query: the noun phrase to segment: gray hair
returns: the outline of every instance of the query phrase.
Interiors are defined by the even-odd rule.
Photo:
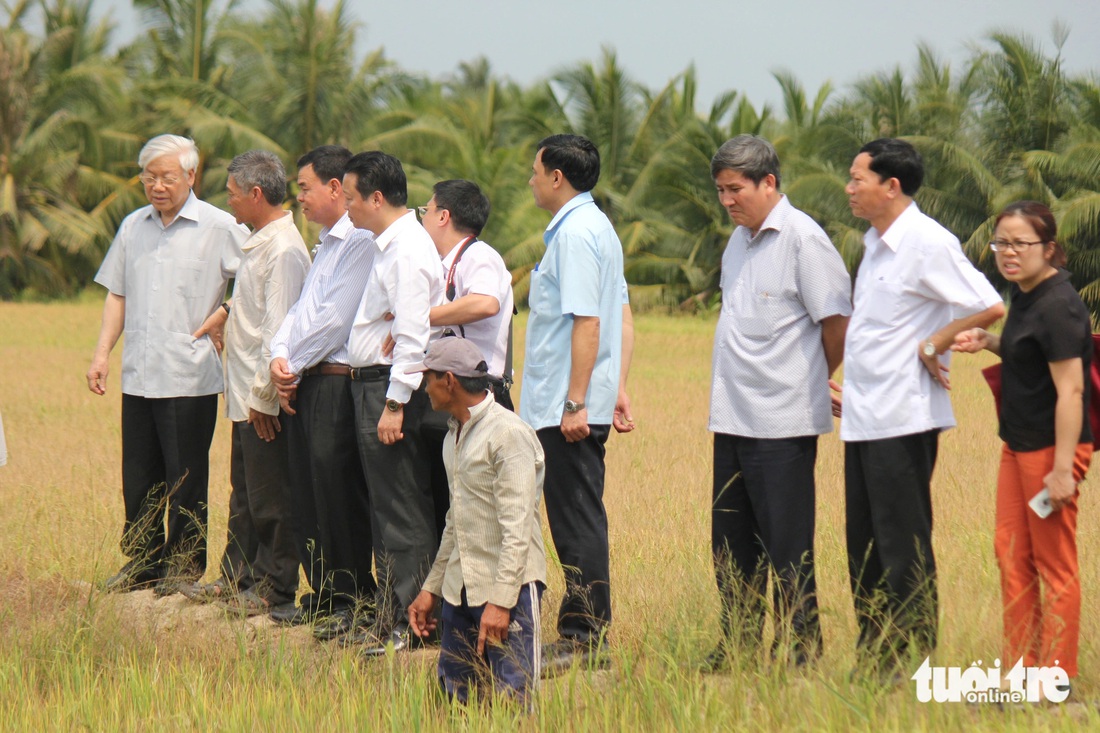
[[[227,173],[232,176],[238,187],[245,192],[250,191],[255,187],[259,187],[266,201],[273,206],[281,206],[286,197],[287,184],[285,168],[278,156],[266,150],[250,150],[235,157],[228,166]]]
[[[168,155],[176,155],[183,172],[188,173],[197,170],[199,162],[199,150],[192,139],[172,134],[163,134],[152,138],[144,146],[139,153],[138,164],[143,170],[155,159]]]
[[[713,157],[711,163],[712,178],[716,178],[722,170],[731,170],[758,184],[769,174],[774,175],[777,190],[780,184],[780,172],[778,156],[772,144],[763,138],[753,135],[741,134],[723,143]]]

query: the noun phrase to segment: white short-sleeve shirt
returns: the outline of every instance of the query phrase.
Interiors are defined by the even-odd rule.
[[[454,269],[455,300],[467,295],[474,294],[490,296],[499,302],[499,310],[496,315],[462,326],[462,335],[477,346],[485,358],[491,375],[498,377],[503,376],[507,349],[509,328],[513,311],[513,297],[510,274],[502,257],[494,248],[484,241],[476,240],[467,245]],[[452,249],[442,260],[444,281],[462,247],[461,243]],[[459,332],[458,326],[452,326],[452,331]]]
[[[249,230],[236,223],[233,216],[197,198],[192,191],[176,218],[166,227],[152,205],[138,209],[124,219],[94,280],[112,293],[125,298],[125,314],[121,390],[128,395],[151,398],[215,395],[223,390],[222,364],[209,336],[193,340],[192,335],[224,300],[229,279],[235,275]]]
[[[922,213],[914,202],[881,234],[872,227],[865,235],[865,252],[854,286],[854,310],[846,336],[841,438],[846,441],[862,441],[889,438],[954,427],[955,423],[948,392],[932,378],[917,355],[920,344],[949,322],[978,313],[1002,302],[994,288],[964,255],[957,238],[937,222]],[[949,352],[939,357],[945,366],[949,365]]]

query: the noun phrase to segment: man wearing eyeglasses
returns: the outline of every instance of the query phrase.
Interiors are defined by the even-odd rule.
[[[463,180],[448,180],[435,183],[432,197],[426,206],[418,207],[422,225],[431,238],[440,257],[445,289],[445,302],[430,309],[430,322],[433,327],[444,329],[442,335],[469,339],[487,359],[490,383],[496,403],[514,411],[510,390],[512,374],[509,348],[513,299],[510,274],[500,254],[491,246],[477,238],[489,218],[490,201],[474,182]],[[443,443],[447,433],[447,414],[433,410],[426,415],[422,433],[432,462],[432,485],[437,535],[442,538],[449,501],[447,478],[442,461]]]
[[[216,421],[217,395],[223,391],[222,367],[214,337],[204,329],[205,320],[223,306],[228,281],[236,272],[248,231],[229,214],[197,198],[193,191],[200,153],[191,139],[162,134],[150,140],[139,153],[140,176],[149,205],[125,217],[94,281],[107,288],[100,334],[86,378],[89,390],[102,396],[106,391],[110,352],[125,331],[122,359],[122,477],[125,518],[121,549],[131,559],[103,585],[108,591],[130,591],[152,586],[159,595],[175,592],[180,582],[200,579],[206,566],[207,510],[209,451]]]
[[[444,332],[471,340],[487,358],[491,383],[496,402],[514,411],[510,393],[512,374],[509,350],[509,338],[513,306],[512,279],[503,258],[492,246],[478,239],[490,213],[490,202],[477,184],[464,180],[448,180],[435,183],[432,200],[419,209],[422,222],[442,260],[446,302],[432,308],[430,315],[432,327],[443,327]]]
[[[864,145],[854,160],[846,189],[853,215],[871,222],[865,237],[865,252],[855,281],[853,314],[846,336],[841,437],[845,444],[847,542],[850,576],[859,631],[857,671],[891,684],[905,678],[899,664],[909,656],[924,657],[936,646],[938,608],[932,538],[931,479],[936,460],[939,432],[955,425],[948,393],[948,352],[956,334],[968,329],[988,326],[1005,314],[1000,296],[964,255],[956,237],[920,210],[913,199],[923,180],[922,158],[910,143],[895,139],[879,139]]]

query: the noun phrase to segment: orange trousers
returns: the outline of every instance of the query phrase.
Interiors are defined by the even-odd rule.
[[[1043,479],[1053,466],[1054,447],[1032,452],[1013,452],[1006,444],[1003,448],[997,488],[995,550],[1001,574],[1004,633],[1004,669],[1010,668],[1021,656],[1027,666],[1060,666],[1071,677],[1077,677],[1081,600],[1081,593],[1076,542],[1077,498],[1042,520],[1028,505],[1028,501],[1043,488]],[[1074,477],[1078,482],[1083,479],[1091,460],[1093,445],[1084,443],[1078,445],[1074,461]]]

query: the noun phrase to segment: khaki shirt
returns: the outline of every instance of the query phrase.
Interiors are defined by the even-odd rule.
[[[232,309],[226,325],[225,344],[226,411],[230,421],[248,420],[250,408],[267,415],[279,415],[279,397],[270,377],[271,342],[292,305],[298,300],[310,263],[309,255],[291,213],[287,211],[282,217],[253,233],[243,246],[243,254],[234,285]]]
[[[490,392],[482,402],[469,409],[471,416],[459,434],[459,423],[451,418],[443,452],[450,488],[450,506],[439,551],[423,588],[455,605],[461,605],[461,590],[465,587],[470,607],[490,603],[509,610],[516,605],[521,586],[534,581],[546,582],[546,563],[539,512],[544,476],[544,453],[533,429],[513,413],[497,404]]]

